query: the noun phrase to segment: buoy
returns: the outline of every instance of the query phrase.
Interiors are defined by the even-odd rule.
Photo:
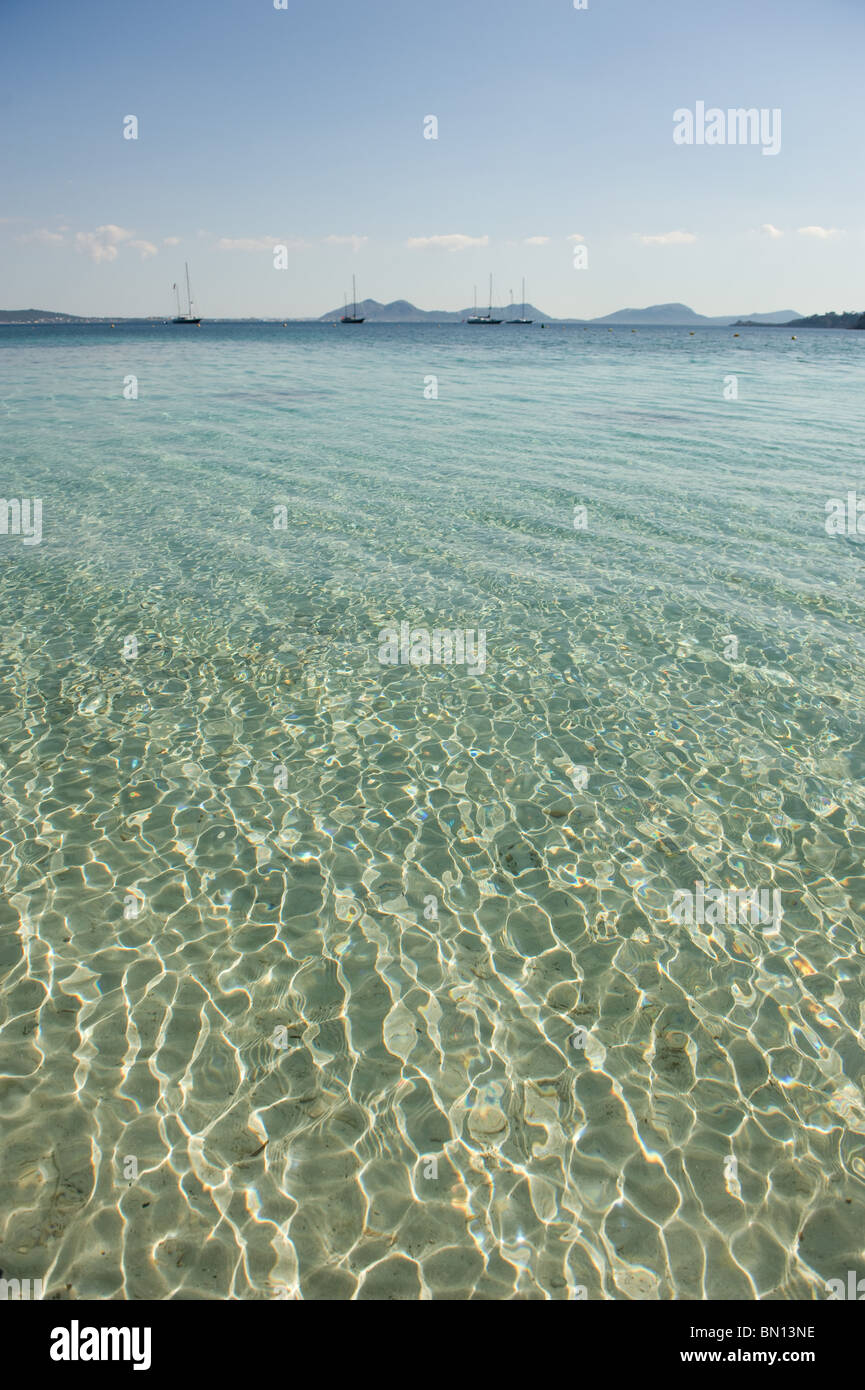
[[[797,339],[796,335],[792,335],[792,339],[790,340],[796,341]]]
[[[690,331],[689,336],[693,336],[695,335],[694,331]]]
[[[734,337],[738,338],[740,336],[737,332],[736,334],[735,332]]]

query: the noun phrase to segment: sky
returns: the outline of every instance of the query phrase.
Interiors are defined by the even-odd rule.
[[[407,299],[422,308],[451,310],[486,301],[493,273],[496,303],[504,305],[526,277],[528,299],[550,316],[587,318],[626,308],[680,300],[704,315],[865,309],[863,185],[865,2],[851,0],[590,0],[579,10],[571,0],[282,0],[157,0],[135,5],[119,0],[0,0],[4,81],[0,99],[0,307],[51,309],[81,315],[162,316],[173,309],[172,286],[189,260],[197,311],[204,316],[314,317],[341,305],[355,272],[359,298]],[[770,126],[762,143],[675,143],[674,132],[701,101],[709,109],[753,108],[780,113],[780,150],[767,154]],[[275,269],[273,246],[286,246],[286,269]]]

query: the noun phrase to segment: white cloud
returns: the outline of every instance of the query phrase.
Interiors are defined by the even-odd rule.
[[[224,251],[253,252],[271,252],[277,246],[284,246],[291,251],[307,249],[316,244],[301,238],[290,238],[274,235],[236,238],[222,237],[216,243],[217,248]],[[369,240],[366,236],[352,235],[330,235],[322,239],[320,245],[331,245],[350,246],[356,251]],[[173,239],[171,244],[176,244],[177,239]]]
[[[100,236],[107,242],[111,244],[116,244],[128,239],[133,235],[133,233],[115,224],[104,224],[96,228],[96,234]]]
[[[548,244],[550,242],[551,238],[547,236],[533,236],[524,239],[524,244],[530,246],[539,246]]]
[[[158,248],[154,243],[144,240],[132,240],[128,243],[131,248],[139,251],[142,261],[158,254]]]
[[[76,234],[76,249],[86,254],[95,262],[116,260],[118,244],[132,237],[133,233],[113,224],[106,224],[97,228],[95,232],[80,232]]]
[[[571,234],[566,238],[569,242],[576,243],[585,243],[586,238],[580,234]]]
[[[93,233],[85,234],[80,232],[76,237],[77,249],[86,253],[95,262],[112,261],[117,258],[117,246],[100,244]]]
[[[263,236],[244,238],[220,238],[216,244],[218,249],[226,251],[254,252],[271,251],[277,246],[285,246],[290,250],[302,249],[306,244],[303,240],[288,240],[275,236]]]
[[[487,247],[490,243],[490,239],[488,235],[481,237],[473,237],[463,234],[448,234],[422,237],[409,238],[405,245],[411,249],[427,249],[453,251],[457,251],[475,248]]]
[[[61,234],[45,229],[38,229],[30,233],[21,235],[16,239],[21,243],[29,243],[33,242],[44,245],[55,245],[63,243],[64,238]]]
[[[247,252],[270,251],[275,245],[279,244],[279,238],[275,236],[268,236],[264,237],[231,239],[227,238],[222,238],[217,241],[217,248],[226,251],[240,251]]]
[[[644,245],[682,245],[694,243],[697,239],[695,235],[681,230],[677,230],[668,233],[655,235],[639,235],[638,239]]]
[[[163,238],[163,244],[167,246],[175,246],[179,244],[181,239],[178,237],[171,236]]]
[[[325,244],[334,245],[350,245],[354,251],[357,251],[362,245],[368,241],[368,237],[364,236],[350,235],[330,235],[325,238]]]
[[[839,229],[831,228],[826,228],[815,225],[803,227],[798,229],[800,235],[818,239],[833,239],[843,234]]]
[[[784,236],[784,232],[771,224],[762,224],[759,230],[761,234],[771,239],[779,239]]]

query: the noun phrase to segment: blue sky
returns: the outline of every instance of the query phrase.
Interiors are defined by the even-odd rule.
[[[588,0],[588,10],[574,10],[573,0],[289,0],[285,11],[268,0],[74,0],[2,0],[0,23],[5,79],[0,101],[0,307],[42,307],[87,314],[163,314],[171,308],[171,286],[188,258],[200,313],[217,315],[316,315],[337,306],[356,271],[359,294],[385,301],[402,296],[425,308],[460,308],[494,275],[499,303],[527,277],[529,299],[551,315],[589,317],[624,307],[681,299],[702,313],[865,308],[862,155],[865,108],[861,77],[865,19],[863,0]],[[781,109],[781,153],[767,157],[758,145],[675,145],[673,112],[707,106]],[[273,269],[273,243],[289,245],[288,270]],[[139,139],[122,138],[126,115],[138,117]],[[427,115],[438,117],[438,140],[422,138]],[[583,245],[588,265],[574,268],[574,247]]]

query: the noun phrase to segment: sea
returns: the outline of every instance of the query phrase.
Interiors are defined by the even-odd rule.
[[[118,323],[0,326],[0,1078],[0,1269],[61,1299],[546,1300],[823,1300],[829,1280],[865,1277],[865,723],[865,333],[791,329],[236,323]]]

